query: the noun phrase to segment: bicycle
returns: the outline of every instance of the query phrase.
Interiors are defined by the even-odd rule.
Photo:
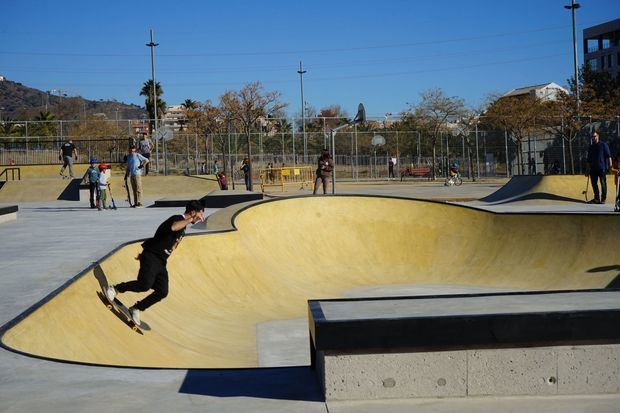
[[[458,186],[462,185],[463,181],[461,177],[460,173],[456,173],[456,174],[447,178],[444,184],[446,186]]]

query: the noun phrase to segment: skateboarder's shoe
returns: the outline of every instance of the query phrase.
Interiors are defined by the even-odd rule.
[[[133,322],[138,326],[140,325],[140,311],[132,307],[132,308],[129,309],[129,312],[131,316]]]
[[[108,286],[107,288],[106,286],[105,292],[106,296],[110,302],[113,302],[117,294],[117,292],[114,286]]]

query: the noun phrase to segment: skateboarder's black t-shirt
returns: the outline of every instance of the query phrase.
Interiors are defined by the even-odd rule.
[[[145,241],[142,245],[145,251],[149,251],[166,260],[172,252],[174,245],[185,235],[185,229],[178,231],[172,231],[172,225],[176,222],[184,219],[182,215],[174,215],[169,218],[160,225],[156,231],[155,235],[151,238]]]
[[[71,157],[75,148],[75,145],[72,143],[67,142],[62,145],[62,155],[65,157]]]

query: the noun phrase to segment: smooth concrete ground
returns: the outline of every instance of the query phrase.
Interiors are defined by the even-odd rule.
[[[53,362],[27,357],[0,349],[0,411],[14,412],[119,411],[284,412],[451,412],[515,412],[520,411],[555,412],[617,412],[620,399],[617,395],[569,397],[402,400],[367,402],[343,402],[326,404],[322,401],[314,375],[307,366],[278,369],[216,370],[158,370],[93,367]],[[21,204],[18,220],[0,225],[0,325],[12,319],[122,242],[151,236],[159,222],[179,209],[127,209],[98,212],[89,210],[84,202],[54,202],[42,204]],[[418,187],[398,184],[398,188],[387,186],[380,188],[390,195],[419,196]],[[599,206],[580,205],[575,208],[582,212]],[[372,295],[380,290],[371,288],[357,293]],[[444,291],[441,286],[433,286],[428,289],[434,293]],[[402,286],[407,295],[416,290],[410,286]],[[432,197],[433,189],[425,186],[424,192]],[[468,185],[458,189],[466,196]]]

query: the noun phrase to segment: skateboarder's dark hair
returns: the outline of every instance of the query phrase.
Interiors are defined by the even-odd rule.
[[[203,205],[200,201],[196,200],[192,200],[187,203],[185,212],[188,213],[192,211],[201,211],[205,210]]]

